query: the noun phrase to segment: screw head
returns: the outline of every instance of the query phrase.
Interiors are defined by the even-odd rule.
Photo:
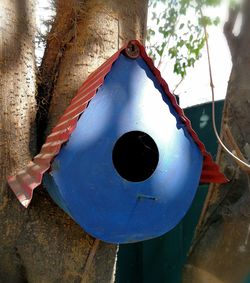
[[[125,54],[130,58],[134,59],[138,58],[140,54],[140,50],[138,46],[134,41],[130,41],[125,49]]]

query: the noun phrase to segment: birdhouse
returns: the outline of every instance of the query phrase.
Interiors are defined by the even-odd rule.
[[[97,238],[110,243],[129,243],[154,238],[167,232],[177,225],[187,212],[195,195],[199,183],[217,182],[222,183],[227,181],[193,130],[190,123],[177,103],[174,96],[170,93],[167,85],[139,42],[132,41],[116,53],[94,72],[89,77],[80,88],[56,126],[48,137],[40,152],[23,172],[8,179],[11,187],[22,204],[27,207],[31,200],[33,191],[43,180],[44,184],[53,200],[87,232]]]

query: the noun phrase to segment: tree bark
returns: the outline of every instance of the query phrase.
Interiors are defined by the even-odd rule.
[[[87,77],[92,72],[121,47],[127,41],[133,39],[144,41],[146,34],[147,1],[132,0],[128,1],[108,0],[103,1],[99,0],[91,0],[87,1],[72,1],[75,17],[70,20],[74,23],[69,33],[68,40],[65,44],[57,78],[54,87],[49,112],[49,129],[54,125],[82,83]]]
[[[27,212],[20,205],[7,186],[6,181],[6,177],[25,166],[35,151],[35,116],[36,112],[35,89],[35,72],[34,41],[35,29],[34,8],[33,1],[27,0],[0,1],[0,86],[1,90],[0,101],[0,217],[1,221],[0,232],[0,282],[26,282],[26,271],[21,258],[19,248],[16,241],[23,232]]]
[[[236,164],[231,158],[223,152],[219,150],[218,160],[220,165],[224,170],[231,182],[226,185],[218,186],[212,185],[210,189],[212,193],[209,199],[209,203],[204,220],[200,229],[185,269],[183,281],[188,283],[197,282],[201,283],[206,282],[236,283],[243,282],[250,273],[250,251],[249,247],[250,227],[250,208],[249,204],[250,198],[250,175]],[[250,36],[249,32],[250,22],[250,0],[245,0],[241,11],[243,19],[240,35],[235,37],[232,32],[238,11],[230,11],[229,21],[226,23],[224,31],[231,52],[233,65],[228,85],[227,95],[225,102],[222,126],[222,137],[227,146],[232,150],[235,149],[229,141],[228,136],[226,136],[226,127],[229,127],[231,133],[242,153],[246,159],[250,160],[250,117],[249,113],[250,105],[250,82],[249,78],[250,62]]]
[[[0,273],[5,282],[17,283],[22,282],[36,283],[65,282],[112,282],[114,278],[114,268],[117,246],[103,243],[99,245],[90,269],[86,274],[85,266],[94,244],[94,239],[88,235],[59,208],[55,205],[44,190],[36,190],[30,207],[26,210],[19,205],[10,191],[6,187],[5,176],[10,174],[23,167],[31,157],[29,146],[36,136],[30,129],[34,129],[35,99],[35,90],[34,77],[25,76],[25,70],[29,67],[34,74],[34,46],[29,44],[33,44],[34,32],[26,34],[33,25],[29,24],[29,28],[23,28],[22,37],[12,39],[1,53],[11,54],[16,43],[21,44],[20,55],[13,58],[9,54],[10,60],[3,65],[9,71],[2,79],[4,97],[2,104],[0,131],[4,134],[3,146],[1,150],[3,165],[1,194],[5,196],[1,201],[0,206],[1,220],[5,219],[1,227],[3,237],[0,241]],[[47,41],[47,46],[39,74],[38,93],[37,99],[38,103],[37,123],[38,127],[38,142],[41,147],[45,126],[47,127],[47,133],[56,122],[86,77],[121,47],[125,41],[136,38],[143,41],[145,37],[147,8],[147,0],[130,0],[126,1],[110,0],[89,0],[83,1],[75,0],[57,2],[57,14]],[[4,12],[6,2],[6,12],[10,13],[10,3],[14,5],[12,9],[13,19],[9,14],[5,22],[12,21],[11,26],[20,27],[21,21],[28,22],[22,14],[18,22],[15,17],[25,4],[29,9],[33,7],[32,1],[1,1]],[[2,38],[9,38],[7,35],[15,32],[5,29]],[[32,15],[32,10],[25,14],[26,18]],[[32,154],[36,149],[32,143]],[[9,78],[14,78],[11,84]],[[9,100],[11,90],[13,94]],[[18,129],[14,128],[16,122]],[[9,129],[13,129],[12,134]]]

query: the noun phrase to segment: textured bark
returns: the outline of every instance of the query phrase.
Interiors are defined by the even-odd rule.
[[[217,159],[231,182],[223,186],[211,186],[212,192],[204,220],[188,261],[184,274],[184,282],[191,283],[215,282],[228,283],[238,283],[243,282],[247,275],[250,274],[250,250],[249,246],[250,228],[250,175],[239,168],[237,164],[226,154],[221,151]],[[249,78],[250,66],[250,0],[245,0],[242,8],[243,22],[240,35],[236,38],[232,32],[237,13],[234,11],[229,12],[229,22],[226,23],[224,31],[231,51],[233,64],[232,71],[230,76],[224,110],[222,129],[222,137],[224,137],[224,141],[231,150],[233,149],[230,143],[225,137],[225,126],[228,125],[233,136],[236,142],[246,159],[250,160],[250,117],[249,113],[250,105],[250,82]]]
[[[1,18],[1,86],[3,94],[0,98],[1,116],[0,124],[1,138],[1,190],[0,211],[1,215],[0,246],[0,282],[9,283],[27,282],[32,283],[104,282],[112,282],[114,278],[113,270],[116,253],[116,246],[103,243],[100,244],[88,273],[84,273],[87,260],[94,242],[93,238],[88,235],[61,210],[51,201],[44,189],[36,190],[31,204],[27,210],[21,207],[11,192],[6,186],[5,177],[23,167],[36,149],[34,143],[35,90],[34,73],[34,30],[32,14],[34,6],[33,1],[25,0],[7,1],[1,1],[0,8],[0,14],[6,13],[3,22]],[[85,1],[69,0],[71,1],[58,1],[58,12],[51,32],[48,37],[47,47],[39,75],[38,94],[37,100],[39,105],[37,119],[39,127],[38,141],[41,141],[45,124],[49,123],[49,129],[55,123],[85,78],[115,52],[125,41],[136,38],[141,40],[145,38],[147,4],[147,0],[110,1],[93,0]]]
[[[6,176],[19,170],[26,165],[35,149],[34,135],[34,128],[36,107],[35,98],[35,79],[34,44],[35,23],[33,15],[34,13],[34,6],[33,1],[27,0],[0,1],[0,87],[1,91],[0,98],[0,217],[1,221],[0,232],[0,282],[26,282],[26,271],[22,261],[19,255],[19,249],[16,242],[22,232],[27,213],[18,203],[14,196],[7,187],[6,180]]]
[[[38,110],[36,119],[38,132],[37,137],[38,151],[44,142],[44,133],[47,126],[48,118],[48,111],[51,99],[53,93],[54,83],[56,81],[62,56],[66,47],[71,41],[75,35],[75,30],[77,19],[79,13],[76,9],[76,0],[70,0],[68,1],[58,1],[56,9],[57,16],[55,18],[50,33],[47,38],[46,48],[39,71],[38,92],[37,101],[39,112]]]
[[[72,7],[74,11],[75,16],[72,20],[74,23],[69,33],[70,35],[64,47],[59,68],[57,68],[58,72],[56,75],[57,79],[54,85],[49,113],[49,119],[50,127],[54,125],[76,92],[79,87],[89,74],[99,66],[123,45],[127,40],[135,39],[144,40],[146,29],[147,1],[132,0],[128,1],[108,0],[104,1],[98,0],[73,1]]]

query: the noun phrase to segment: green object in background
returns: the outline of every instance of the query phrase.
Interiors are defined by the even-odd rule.
[[[208,185],[201,185],[198,189],[194,200],[191,207],[186,215],[180,223],[172,230],[166,234],[160,237],[155,239],[133,244],[120,245],[118,255],[116,275],[116,283],[181,283],[183,265],[185,264],[194,234],[208,189]],[[211,103],[207,103],[184,109],[185,115],[190,119],[193,128],[196,132],[201,140],[205,145],[208,152],[215,158],[218,144],[212,128]],[[215,102],[216,116],[216,123],[218,130],[220,127],[224,100]]]
[[[246,279],[245,279],[243,283],[250,283],[250,274],[249,274]]]

